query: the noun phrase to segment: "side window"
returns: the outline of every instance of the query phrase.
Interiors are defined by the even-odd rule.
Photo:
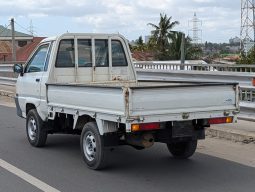
[[[91,40],[85,39],[82,39],[78,40],[78,66],[81,67],[92,67],[92,49]]]
[[[109,62],[107,61],[109,61],[108,48],[108,40],[95,40],[95,55],[96,67],[107,67],[109,66]]]
[[[25,69],[25,73],[38,72],[44,71],[44,66],[46,59],[48,49],[49,45],[50,44],[44,44],[46,45],[41,45],[34,54],[28,63]]]
[[[128,65],[127,62],[124,50],[122,45],[120,41],[116,40],[113,40],[112,43],[112,65],[113,67],[120,66],[126,66]]]
[[[56,62],[55,66],[58,67],[62,68],[75,67],[75,63],[74,46],[74,40],[72,39],[67,39],[65,40],[61,40],[59,46],[57,55]]]
[[[48,66],[51,53],[52,47],[52,43],[51,43],[48,51],[45,63],[44,70],[45,71],[49,70],[48,69]]]

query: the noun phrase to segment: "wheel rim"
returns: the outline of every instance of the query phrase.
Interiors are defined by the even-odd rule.
[[[83,139],[83,149],[85,153],[86,158],[90,161],[93,161],[95,159],[96,153],[96,140],[94,136],[90,131]]]
[[[32,117],[31,116],[28,122],[28,135],[30,139],[30,140],[34,141],[36,138],[37,128],[35,119]]]

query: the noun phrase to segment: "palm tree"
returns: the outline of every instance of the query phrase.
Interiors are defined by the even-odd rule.
[[[159,48],[160,55],[162,54],[163,57],[165,57],[168,51],[168,47],[170,43],[169,39],[169,35],[175,32],[171,31],[175,26],[179,24],[179,22],[177,21],[171,22],[172,18],[173,17],[169,17],[165,14],[160,13],[160,20],[158,25],[152,23],[148,23],[148,25],[153,27],[154,29],[152,33],[152,37],[156,43],[158,48]]]
[[[169,57],[169,59],[176,60],[180,59],[181,57],[181,48],[183,32],[176,32],[168,36],[171,41],[169,47],[169,53],[168,51]],[[190,37],[188,36],[186,37],[185,38],[185,59],[199,59],[202,53],[202,50],[200,46],[194,45],[190,42],[192,41]]]

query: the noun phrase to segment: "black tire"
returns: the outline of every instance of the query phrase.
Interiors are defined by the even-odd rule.
[[[80,146],[82,154],[82,156],[88,167],[91,169],[97,170],[105,168],[106,164],[107,164],[106,160],[107,154],[107,150],[104,146],[102,138],[100,135],[97,125],[95,122],[88,122],[90,123],[86,123],[82,131],[80,139]]]
[[[45,145],[47,138],[47,132],[44,128],[44,123],[38,114],[36,110],[37,109],[32,109],[28,112],[26,120],[26,131],[28,140],[31,145],[35,147],[42,147]]]
[[[193,140],[191,141],[179,142],[167,144],[168,149],[171,154],[175,157],[177,158],[186,159],[190,157],[195,153],[197,146],[197,140]]]

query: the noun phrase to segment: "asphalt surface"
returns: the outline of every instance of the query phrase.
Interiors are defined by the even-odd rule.
[[[254,168],[211,156],[197,153],[189,160],[180,160],[172,158],[168,152],[166,146],[162,144],[156,144],[152,148],[141,151],[137,151],[130,147],[120,147],[111,153],[111,166],[102,171],[95,171],[88,169],[81,158],[79,146],[79,136],[65,135],[49,135],[47,142],[47,146],[43,148],[34,148],[27,142],[25,131],[25,120],[17,117],[15,108],[11,108],[0,106],[0,159],[7,162],[53,187],[61,191],[74,192],[84,191],[93,192],[107,192],[144,191],[149,192],[168,191],[181,192],[186,191],[193,192],[241,192],[239,191],[251,192],[255,192],[255,168]],[[20,192],[40,191],[39,189],[6,170],[0,167],[0,192]]]

